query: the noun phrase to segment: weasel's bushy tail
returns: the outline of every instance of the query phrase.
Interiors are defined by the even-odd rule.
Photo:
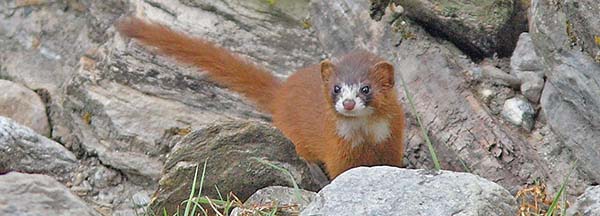
[[[159,24],[146,22],[138,18],[130,17],[124,19],[117,23],[117,30],[123,35],[137,40],[143,44],[158,48],[159,52],[172,57],[182,62],[196,66],[208,72],[210,78],[218,83],[231,89],[254,101],[260,109],[273,113],[272,102],[276,89],[280,86],[281,81],[275,77],[268,71],[208,41],[188,36],[180,32],[177,32]]]

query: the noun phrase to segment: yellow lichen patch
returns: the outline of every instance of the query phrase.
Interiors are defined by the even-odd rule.
[[[175,132],[177,135],[184,136],[190,133],[191,133],[191,128],[189,127],[185,128],[177,128]]]
[[[45,0],[16,0],[15,3],[16,6],[19,7],[35,6],[44,4],[49,3]]]
[[[304,29],[308,29],[312,27],[312,25],[308,19],[303,19],[302,22],[302,28]]]
[[[600,36],[596,35],[594,37],[594,41],[596,45],[600,47]]]
[[[573,24],[568,20],[566,22],[566,32],[569,39],[570,45],[572,47],[577,45],[577,37],[575,32],[573,28]]]
[[[92,116],[90,112],[85,112],[82,117],[82,118],[85,123],[89,125],[90,123],[91,125]]]
[[[274,6],[277,2],[277,0],[265,0],[269,5],[270,6]]]

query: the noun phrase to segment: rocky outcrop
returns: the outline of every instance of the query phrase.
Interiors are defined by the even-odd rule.
[[[531,40],[523,33],[509,65],[507,59],[489,58],[480,63],[471,61],[497,53],[509,55],[513,51],[501,45],[514,46],[519,28],[511,28],[525,1],[488,1],[479,6],[462,0],[451,4],[428,1],[401,1],[401,6],[382,14],[377,8],[386,7],[391,0],[374,1],[376,6],[364,1],[311,1],[306,0],[250,1],[173,1],[111,0],[106,1],[0,1],[0,78],[20,84],[39,93],[46,104],[53,139],[77,156],[76,161],[59,157],[39,167],[18,160],[25,158],[1,157],[0,165],[10,164],[10,170],[47,173],[48,166],[74,164],[75,169],[65,169],[66,174],[47,174],[57,178],[102,214],[131,215],[142,210],[158,187],[159,180],[178,168],[186,175],[185,185],[191,181],[189,173],[197,163],[203,164],[205,152],[194,158],[182,153],[182,149],[191,151],[204,141],[200,133],[208,128],[226,131],[262,130],[244,134],[264,145],[271,142],[287,146],[275,149],[259,148],[263,153],[254,152],[254,146],[247,143],[233,143],[235,154],[264,155],[266,161],[285,164],[301,164],[289,147],[275,130],[268,126],[269,116],[256,110],[250,102],[208,80],[202,72],[120,37],[113,29],[113,22],[126,14],[161,23],[180,31],[210,40],[264,66],[283,78],[300,67],[358,48],[368,49],[386,58],[396,66],[398,89],[407,113],[406,160],[409,168],[432,168],[431,160],[403,88],[408,88],[441,160],[443,169],[471,172],[496,182],[513,192],[535,179],[545,179],[551,193],[562,183],[557,173],[567,173],[573,158],[585,161],[569,181],[568,195],[572,200],[589,185],[598,182],[597,159],[598,121],[598,63],[598,20],[593,18],[599,12],[593,0],[575,1],[532,1]],[[289,185],[288,178],[259,163],[240,156],[247,163],[238,165],[266,175],[246,177],[260,183],[255,187],[232,186],[227,189],[247,197],[260,187],[276,184]],[[502,119],[502,109],[508,100],[522,95],[530,102],[535,114],[527,116],[527,130]],[[247,172],[243,170],[225,168],[237,162],[209,159],[214,178]],[[297,175],[306,175],[304,164],[290,170]],[[221,154],[228,153],[227,144],[214,144]],[[491,4],[497,13],[480,12]],[[251,134],[270,134],[274,137],[253,138]],[[400,74],[406,79],[407,85],[401,84]],[[217,143],[221,138],[207,138]],[[161,196],[171,193],[162,189]],[[247,181],[240,180],[236,182],[248,185]]]
[[[521,82],[520,90],[525,97],[532,103],[538,103],[539,101],[544,84],[544,72],[541,58],[536,53],[534,45],[530,36],[528,33],[522,33],[519,37],[516,47],[510,59],[511,74],[517,77]]]
[[[78,162],[73,154],[58,143],[36,133],[31,129],[21,125],[10,119],[0,116],[0,173],[4,173],[12,171],[46,174],[54,176],[63,180],[69,179],[69,173],[78,167]]]
[[[549,125],[568,149],[574,153],[574,157],[585,162],[580,164],[586,174],[597,183],[600,179],[600,173],[597,168],[600,164],[600,143],[596,140],[600,140],[600,98],[598,94],[600,90],[600,65],[596,58],[598,49],[594,36],[600,34],[600,26],[596,17],[600,12],[600,8],[596,1],[591,0],[577,1],[560,1],[560,2],[532,0],[531,35],[537,52],[542,58],[547,81],[541,97],[541,106]]]
[[[211,197],[219,197],[215,187],[216,185],[222,193],[234,192],[239,199],[245,200],[257,190],[265,187],[274,185],[291,186],[291,180],[289,175],[257,160],[259,159],[288,170],[299,185],[308,190],[316,191],[321,187],[321,183],[317,182],[304,162],[295,153],[293,144],[282,135],[278,130],[267,124],[259,122],[230,121],[204,127],[192,132],[181,139],[175,146],[165,163],[165,173],[160,180],[158,190],[150,208],[159,211],[164,208],[173,213],[181,202],[189,197],[189,191],[192,185],[196,166],[200,166],[199,177],[205,161],[207,166],[202,191],[203,195]]]
[[[516,38],[520,31],[510,28],[505,28],[509,23],[514,13],[516,1],[510,0],[496,1],[498,0],[488,0],[475,2],[462,0],[460,1],[448,1],[412,0],[396,0],[396,2],[403,7],[406,15],[417,22],[435,36],[439,36],[447,39],[455,44],[468,55],[474,58],[479,58],[492,56],[495,52],[509,53],[514,47],[514,42],[509,41],[504,38]]]
[[[37,94],[31,90],[19,84],[5,80],[0,80],[0,89],[3,89],[0,93],[0,116],[4,116],[12,119],[19,123],[32,129],[38,133],[46,136],[50,136],[50,130],[45,105]]]
[[[457,173],[444,171],[438,172],[419,170],[410,170],[391,167],[360,167],[348,171],[340,175],[318,193],[313,202],[308,205],[301,215],[448,215],[516,215],[517,205],[515,200],[506,189],[494,183],[474,175],[466,173]]]
[[[77,196],[73,194],[63,185],[52,178],[44,175],[36,174],[27,174],[15,172],[11,172],[0,176],[0,204],[0,215],[52,215],[75,216],[97,216],[101,215],[92,208],[87,206],[87,204]]]
[[[577,198],[576,202],[572,206],[568,208],[567,215],[572,216],[587,216],[600,215],[600,186],[594,186],[586,189],[582,195]]]

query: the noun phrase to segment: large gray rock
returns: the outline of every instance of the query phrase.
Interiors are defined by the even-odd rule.
[[[10,119],[0,116],[0,173],[5,173],[11,171],[15,171],[31,173],[40,173],[54,176],[63,180],[68,179],[68,174],[77,167],[78,163],[76,157],[70,152],[58,143],[36,133],[31,129],[21,125]]]
[[[545,84],[545,82],[543,78],[542,79],[542,75],[536,72],[521,72],[519,76],[522,82],[522,83],[520,87],[521,92],[530,102],[534,103],[538,103],[541,97],[542,91]]]
[[[537,54],[533,43],[529,33],[522,33],[519,37],[516,47],[510,59],[511,74],[512,74],[519,78],[522,83],[520,87],[522,94],[530,101],[538,104],[544,84],[544,69],[541,58]]]
[[[308,205],[301,215],[381,215],[452,215],[471,216],[482,215],[516,215],[518,207],[516,201],[507,190],[496,184],[473,174],[444,171],[439,172],[403,169],[391,167],[360,167],[347,171],[339,176],[319,192],[312,203]]]
[[[243,201],[259,189],[272,185],[291,186],[291,180],[288,174],[272,168],[268,165],[260,162],[256,159],[258,158],[288,170],[300,187],[308,190],[315,191],[321,188],[322,183],[317,181],[304,161],[299,158],[295,152],[293,144],[277,130],[268,124],[255,121],[229,121],[207,126],[192,132],[179,141],[169,155],[165,164],[165,172],[160,181],[158,190],[151,205],[152,209],[159,212],[164,208],[169,212],[174,212],[179,204],[189,197],[189,191],[192,185],[196,165],[200,166],[200,176],[205,160],[207,164],[202,194],[209,197],[217,198],[218,194],[214,187],[217,186],[223,195],[232,192]]]
[[[547,79],[541,98],[541,106],[548,123],[567,148],[573,152],[573,157],[586,162],[581,164],[581,171],[588,175],[592,182],[600,182],[600,170],[596,168],[600,165],[600,144],[597,140],[600,140],[600,98],[598,94],[600,90],[600,65],[596,59],[597,46],[590,46],[596,42],[592,39],[594,35],[600,35],[600,25],[596,15],[600,13],[600,7],[595,0],[572,1],[568,0],[556,5],[550,1],[532,0],[531,34],[537,53],[542,57]]]
[[[50,215],[73,216],[95,216],[100,214],[90,207],[86,205],[84,201],[72,193],[65,186],[48,176],[37,174],[26,174],[15,172],[11,172],[0,176],[0,215],[22,215],[26,216],[33,215]]]
[[[14,120],[20,124],[24,125],[45,136],[50,136],[50,130],[45,105],[36,93],[22,85],[6,80],[0,80],[0,89],[3,89],[0,93],[0,116],[4,116]]]
[[[430,31],[446,38],[455,44],[466,53],[475,58],[480,58],[484,56],[491,56],[496,52],[509,53],[513,50],[514,42],[509,38],[516,38],[520,32],[516,29],[510,28],[505,28],[511,19],[516,2],[512,0],[496,1],[498,0],[470,1],[466,0],[452,1],[410,0],[395,0],[400,5],[402,5],[407,16],[419,23]]]
[[[519,37],[517,44],[513,53],[510,59],[511,74],[519,75],[520,73],[525,71],[536,72],[543,76],[543,69],[542,60],[537,54],[533,43],[531,37],[528,33],[522,33]]]
[[[53,94],[60,92],[60,87],[72,76],[76,73],[79,57],[92,49],[96,48],[108,39],[106,30],[117,16],[124,12],[125,8],[122,1],[116,0],[90,1],[83,4],[78,1],[3,1],[0,5],[0,12],[3,17],[0,21],[0,65],[2,65],[0,76],[25,85],[31,89],[47,89]]]
[[[274,207],[278,208],[278,215],[296,215],[302,210],[313,200],[316,195],[315,192],[300,189],[298,190],[289,187],[275,186],[270,186],[257,191],[244,202],[244,208],[236,208],[231,212],[231,216],[255,215],[257,209],[267,213],[271,209],[258,209],[258,207]]]
[[[589,216],[600,215],[600,186],[594,186],[586,189],[586,191],[580,196],[577,199],[573,206],[569,207],[567,211],[567,215],[572,216]]]

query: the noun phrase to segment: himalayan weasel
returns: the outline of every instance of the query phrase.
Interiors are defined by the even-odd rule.
[[[172,57],[181,62],[195,66],[208,73],[209,78],[233,91],[237,92],[251,100],[262,110],[271,114],[274,125],[288,138],[294,143],[297,154],[308,162],[323,163],[331,180],[352,167],[363,166],[388,165],[401,167],[403,164],[404,112],[397,99],[393,65],[370,52],[359,50],[353,51],[334,60],[325,60],[317,64],[298,70],[284,81],[278,79],[265,69],[252,63],[229,51],[203,39],[191,37],[159,24],[147,22],[137,18],[130,17],[119,21],[116,26],[121,35],[135,39],[143,44],[157,48],[158,52]]]

